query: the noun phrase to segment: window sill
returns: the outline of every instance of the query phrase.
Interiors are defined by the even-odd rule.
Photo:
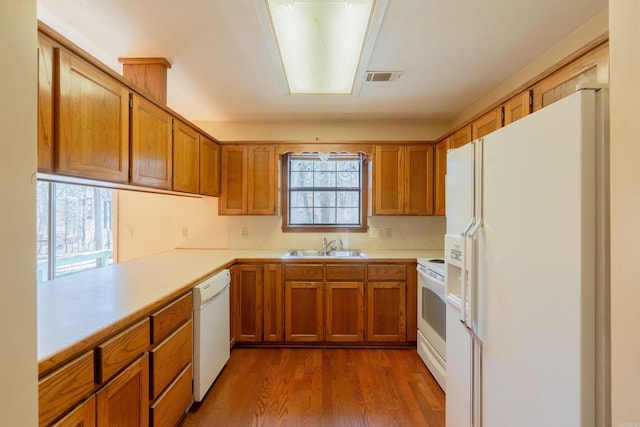
[[[282,231],[285,233],[297,233],[301,232],[304,233],[325,232],[358,233],[365,233],[369,230],[367,226],[330,226],[326,225],[316,226],[310,225],[308,226],[282,226]]]

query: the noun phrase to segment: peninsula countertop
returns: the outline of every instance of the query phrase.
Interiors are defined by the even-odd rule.
[[[86,349],[94,346],[107,337],[136,320],[150,314],[168,301],[188,291],[204,278],[238,262],[317,262],[323,258],[283,258],[285,250],[178,249],[81,273],[38,284],[37,296],[38,352],[39,374],[47,372],[65,360]],[[420,258],[441,257],[443,250],[365,250],[366,258],[348,259],[347,262],[380,261],[397,261],[410,262]]]

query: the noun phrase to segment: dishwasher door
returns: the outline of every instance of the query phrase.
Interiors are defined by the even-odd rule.
[[[228,270],[224,270],[219,273],[205,280],[193,288],[194,351],[193,357],[194,363],[194,400],[200,403],[230,357],[230,306],[229,295],[230,275]]]

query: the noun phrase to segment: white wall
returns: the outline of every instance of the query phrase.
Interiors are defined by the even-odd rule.
[[[640,116],[638,74],[640,70],[640,2],[628,0],[611,0],[610,4],[611,148],[611,249],[612,375],[612,427],[640,427],[640,263],[640,152],[640,136],[637,125]]]
[[[0,16],[0,56],[2,60],[0,75],[0,168],[1,195],[0,222],[0,321],[0,424],[7,426],[37,426],[36,282],[35,266],[35,186],[32,177],[36,170],[37,122],[36,4],[34,0],[3,0]]]
[[[121,262],[173,249],[177,247],[208,248],[227,248],[227,217],[218,217],[217,212],[217,198],[207,197],[200,198],[120,190],[115,192],[117,214],[115,215],[117,223],[114,228],[117,234],[116,241],[116,254],[118,262]],[[182,235],[185,227],[187,231],[186,236]]]
[[[488,93],[452,120],[453,126],[457,126],[498,100],[512,92],[525,83],[529,81],[575,52],[593,40],[608,32],[609,27],[608,16],[608,9],[604,10],[576,30],[556,45],[509,78],[493,90]],[[598,75],[598,81],[607,82],[607,75]]]
[[[359,121],[311,121],[255,122],[196,122],[196,124],[213,135],[221,141],[286,141],[307,142],[318,141],[322,142],[355,141],[434,141],[450,129],[450,122],[446,120],[387,120]]]

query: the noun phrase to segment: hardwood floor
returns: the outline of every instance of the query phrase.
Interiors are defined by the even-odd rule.
[[[181,427],[210,426],[417,426],[441,427],[445,425],[445,395],[418,356],[415,349],[359,349],[237,348],[232,351],[230,360],[200,405],[194,406],[184,419]]]

